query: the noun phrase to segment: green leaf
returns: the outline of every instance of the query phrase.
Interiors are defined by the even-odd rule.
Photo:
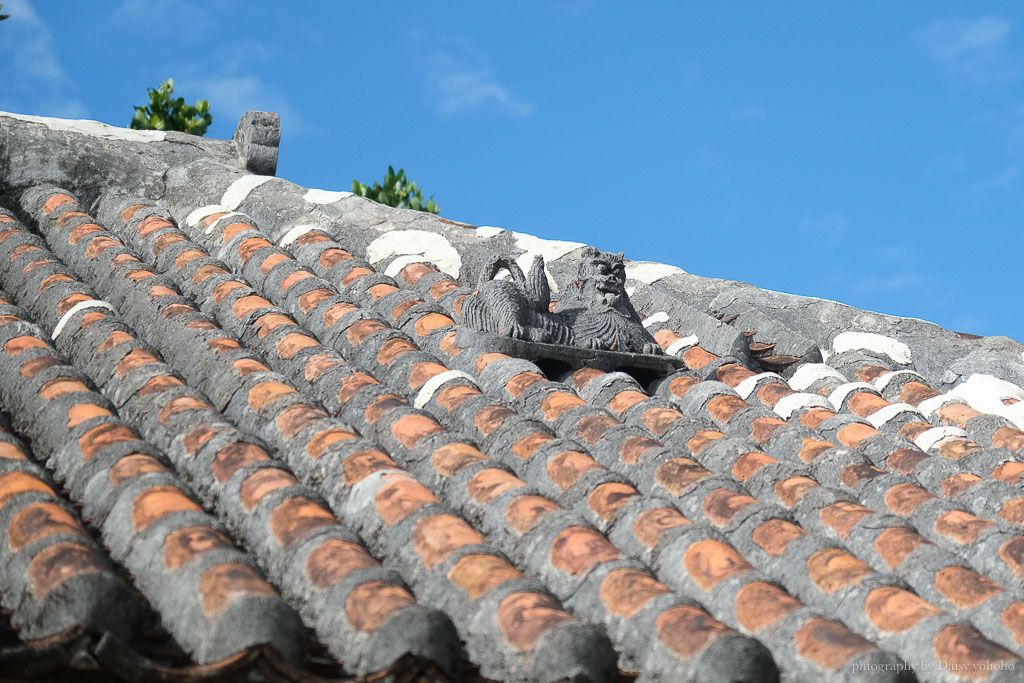
[[[354,179],[352,183],[353,193],[392,207],[409,209],[428,212],[436,214],[440,212],[440,206],[433,199],[425,200],[422,189],[417,183],[408,179],[402,167],[396,172],[390,164],[384,178],[384,185],[374,182],[372,189]]]
[[[193,106],[187,105],[183,97],[173,98],[174,82],[169,78],[156,88],[148,88],[149,104],[143,107],[136,106],[131,126],[138,129],[173,130],[201,136],[206,132],[213,119],[208,101],[200,100]]]

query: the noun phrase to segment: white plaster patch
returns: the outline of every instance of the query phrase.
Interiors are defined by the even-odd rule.
[[[1024,403],[1018,403],[1011,406],[1006,406],[1003,416],[1010,420],[1015,425],[1020,429],[1024,429]]]
[[[785,396],[778,401],[773,408],[775,413],[784,419],[788,420],[795,411],[811,406],[821,407],[831,409],[831,405],[826,398],[817,394],[809,393],[794,393]]]
[[[532,261],[532,256],[536,254],[542,255],[546,261],[556,261],[571,252],[587,245],[577,242],[563,241],[542,239],[528,234],[510,231],[514,238],[517,246],[529,254],[530,258],[526,260],[528,266]]]
[[[625,264],[625,273],[627,280],[632,280],[648,284],[652,284],[666,277],[679,273],[686,273],[681,268],[656,262],[638,261],[630,261]]]
[[[240,212],[234,211],[229,211],[214,221],[203,230],[204,234],[209,234],[216,230],[219,224],[225,221],[230,220],[236,217],[242,217],[246,223],[251,224],[251,219],[246,215]]]
[[[80,311],[91,308],[103,308],[113,312],[115,310],[111,304],[105,301],[93,299],[91,300],[83,301],[76,304],[60,317],[54,328],[51,337],[55,342],[71,318]]]
[[[365,510],[375,505],[374,499],[378,490],[387,480],[406,479],[414,481],[413,477],[403,470],[395,468],[388,468],[376,471],[362,479],[351,487],[351,491],[344,501],[342,514],[352,518],[358,518],[358,516],[366,514]]]
[[[919,411],[912,405],[905,403],[895,403],[883,407],[870,415],[866,418],[872,426],[879,428],[898,415],[905,413],[911,413],[916,415],[920,415]]]
[[[303,199],[307,202],[321,205],[334,203],[346,197],[354,196],[352,192],[344,191],[333,191],[311,188],[304,194]]]
[[[435,265],[438,269],[453,278],[457,279],[461,269],[461,257],[444,236],[436,233],[420,230],[394,230],[385,233],[371,242],[366,249],[366,258],[371,264],[376,264],[391,256],[400,256],[411,255]]]
[[[883,354],[887,356],[895,362],[905,365],[911,363],[911,350],[908,345],[895,339],[880,334],[860,332],[843,332],[836,336],[832,343],[834,353],[840,353],[850,350],[865,350]]]
[[[966,438],[966,432],[962,429],[949,426],[942,426],[929,429],[919,435],[913,442],[924,452],[945,441],[956,438]]]
[[[52,130],[64,132],[75,133],[106,139],[113,139],[134,142],[158,142],[166,139],[166,133],[162,131],[126,129],[90,120],[73,120],[0,112],[0,116],[44,125]]]
[[[221,199],[221,203],[230,210],[235,210],[243,203],[250,193],[258,187],[271,180],[275,180],[275,176],[249,174],[237,178],[227,189]]]
[[[734,389],[740,397],[746,400],[753,392],[756,388],[759,382],[766,379],[771,378],[782,384],[786,384],[784,378],[777,373],[771,372],[764,372],[746,378],[739,383]]]
[[[398,278],[402,270],[409,264],[423,262],[424,258],[418,255],[407,255],[403,256],[399,256],[392,260],[385,269],[384,274],[394,278]]]
[[[465,372],[457,370],[448,370],[430,378],[424,383],[414,400],[413,404],[416,409],[422,409],[431,400],[434,395],[444,384],[457,379],[465,379],[470,381],[474,387],[476,383],[472,376]]]
[[[695,346],[700,342],[696,335],[689,335],[678,340],[665,349],[666,355],[676,356],[682,351],[691,347]]]
[[[850,394],[862,391],[866,391],[874,395],[878,393],[875,387],[865,382],[849,382],[836,387],[830,394],[828,398],[837,412],[842,408],[843,403]]]
[[[917,381],[925,383],[923,377],[914,371],[906,370],[900,370],[898,371],[888,372],[881,375],[872,382],[874,386],[880,393],[884,391],[892,380],[901,376],[911,376],[912,381]]]
[[[196,228],[201,221],[207,217],[216,213],[227,213],[230,209],[218,204],[213,205],[209,205],[198,208],[191,212],[186,218],[185,223],[190,227]]]
[[[506,229],[492,226],[481,226],[476,228],[476,234],[480,237],[487,239],[491,238],[508,231]]]
[[[843,375],[826,365],[818,363],[805,363],[799,367],[790,379],[789,384],[794,390],[803,391],[816,382],[822,379],[831,378],[839,380],[845,383],[846,379]]]
[[[659,311],[642,320],[643,327],[647,328],[658,323],[666,322],[670,319],[666,311]]]
[[[319,226],[315,225],[304,224],[302,225],[297,225],[286,232],[278,241],[278,245],[283,248],[286,247],[303,235],[314,230],[319,230]]]
[[[1014,384],[991,375],[983,374],[973,374],[964,382],[953,388],[948,394],[960,398],[976,410],[1004,417],[1011,421],[1019,428],[1024,429],[1024,389]],[[1003,402],[1004,398],[1012,402],[1008,405]]]
[[[920,402],[917,407],[922,414],[930,419],[932,415],[944,405],[950,403],[964,403],[963,399],[947,393],[935,396]]]
[[[538,255],[543,256],[545,263],[545,275],[551,292],[558,292],[559,288],[557,283],[551,275],[548,266],[551,262],[556,261],[573,251],[587,245],[577,242],[542,239],[529,234],[512,231],[506,231],[514,237],[515,245],[525,252],[514,260],[524,273],[528,273],[532,265],[534,256]],[[486,230],[485,234],[497,234],[503,230],[499,228],[485,227],[476,230]]]
[[[534,254],[530,252],[526,252],[515,259],[516,263],[526,275],[532,267]],[[558,285],[550,273],[547,264],[547,260],[545,257],[545,275],[550,291],[556,293],[559,291]],[[506,279],[508,276],[506,271],[502,271],[500,279]]]

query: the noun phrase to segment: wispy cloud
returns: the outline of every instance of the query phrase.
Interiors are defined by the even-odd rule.
[[[175,80],[175,94],[180,94],[190,101],[200,98],[210,102],[212,111],[218,123],[229,122],[233,126],[247,110],[271,111],[279,114],[283,127],[289,134],[302,133],[306,124],[305,119],[288,101],[280,89],[257,75],[232,73],[207,76],[190,76],[186,73],[185,77]],[[194,92],[194,99],[188,96]]]
[[[761,105],[753,103],[747,103],[726,109],[725,118],[729,121],[734,123],[747,124],[758,122],[765,117],[765,110]]]
[[[844,240],[847,230],[847,222],[845,217],[835,212],[829,212],[820,215],[804,217],[797,226],[800,233],[816,241],[821,246],[835,246]]]
[[[1002,17],[986,16],[975,19],[951,19],[934,21],[916,34],[916,41],[930,58],[939,63],[949,76],[956,81],[975,86],[989,86],[1007,82],[1020,74],[1020,67],[1007,51],[1006,42],[1013,28],[1012,23]]]
[[[0,109],[38,115],[80,118],[89,114],[86,106],[74,97],[74,85],[68,77],[54,49],[52,35],[29,0],[5,0],[3,13],[10,14],[10,18],[2,23],[3,38],[0,42],[0,83],[4,84],[0,92]]]
[[[896,261],[901,260],[907,257],[908,253],[907,249],[903,246],[899,245],[890,245],[886,246],[878,246],[875,250],[878,256],[883,259]]]
[[[131,26],[133,30],[146,32],[146,34],[164,36],[175,35],[180,36],[183,30],[187,30],[191,35],[214,28],[215,24],[204,3],[187,0],[176,0],[172,2],[154,2],[150,0],[122,0],[110,15],[114,22]]]
[[[427,66],[426,80],[438,115],[445,117],[460,116],[489,111],[494,111],[520,118],[528,117],[535,111],[535,105],[501,80],[487,63],[485,57],[472,41],[457,37],[446,37],[426,39],[420,34],[413,34],[414,47],[424,56],[422,60]]]
[[[518,117],[527,117],[534,111],[534,105],[530,102],[520,98],[512,92],[510,88],[500,83],[489,69],[468,67],[458,63],[447,55],[438,55],[431,78],[437,99],[437,112],[442,115],[457,115],[471,113],[482,110],[491,105],[495,106],[500,110]]]
[[[563,15],[572,16],[579,16],[607,6],[606,0],[554,0],[549,3],[549,8],[555,12]]]
[[[969,208],[975,209],[985,206],[998,197],[1004,196],[1009,193],[1017,192],[1020,184],[1021,170],[1017,165],[1011,164],[984,177],[980,178],[969,184],[964,188],[963,193]]]

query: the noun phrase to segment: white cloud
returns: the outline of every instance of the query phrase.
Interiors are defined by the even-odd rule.
[[[123,0],[110,15],[113,21],[129,26],[136,31],[164,36],[175,35],[186,29],[191,34],[208,31],[215,26],[204,3],[192,2],[185,0],[176,0],[172,2],[154,2],[150,0]]]
[[[534,111],[534,105],[530,102],[519,98],[506,86],[501,84],[488,69],[460,66],[445,55],[439,55],[438,64],[431,75],[432,85],[437,97],[437,112],[442,115],[457,115],[475,112],[493,104],[502,111],[518,117],[527,117]]]
[[[189,103],[198,98],[210,101],[212,113],[218,123],[230,122],[232,129],[246,111],[251,110],[276,112],[280,117],[283,129],[289,134],[301,133],[305,125],[304,119],[299,112],[292,107],[278,88],[255,75],[222,75],[202,77],[186,77],[175,80],[175,94],[184,96]]]
[[[876,248],[876,252],[880,258],[888,260],[901,260],[907,257],[908,253],[906,248],[902,246],[890,245],[888,246],[881,246]]]
[[[607,5],[606,0],[555,0],[549,4],[550,9],[559,14],[573,17],[588,14]]]
[[[725,114],[727,120],[736,123],[753,123],[763,119],[765,115],[764,108],[760,105],[752,103],[748,103],[741,105],[732,107],[727,110]]]
[[[436,113],[441,116],[457,116],[492,110],[496,110],[505,114],[521,118],[529,117],[536,108],[532,102],[516,93],[514,89],[501,81],[487,64],[486,58],[471,40],[456,36],[440,37],[414,32],[411,36],[414,50],[421,55],[419,61],[427,66],[426,81],[435,104]]]
[[[984,207],[1000,196],[1018,191],[1021,174],[1021,169],[1016,165],[1011,164],[984,177],[979,178],[965,187],[962,194],[967,203],[967,208],[974,210]]]
[[[804,217],[798,226],[801,233],[808,236],[822,246],[833,246],[839,243],[844,239],[847,229],[847,221],[843,216],[835,212],[829,212],[821,215]]]
[[[54,50],[52,35],[29,0],[6,0],[3,13],[11,15],[1,26],[3,38],[0,42],[0,82],[3,86],[0,96],[0,109],[29,114],[81,118],[88,114],[88,108],[74,97],[74,84],[68,77]]]
[[[953,19],[934,21],[917,33],[916,39],[927,55],[940,64],[950,77],[957,81],[977,86],[995,85],[1015,78],[1020,72],[1020,68],[1009,56],[1006,49],[1007,39],[1013,28],[1009,21],[1000,17],[987,16],[976,19]]]

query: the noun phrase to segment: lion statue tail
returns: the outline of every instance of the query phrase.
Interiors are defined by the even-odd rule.
[[[527,282],[526,277],[519,265],[510,256],[500,255],[492,258],[482,271],[479,280],[478,287],[482,287],[485,283],[495,279],[499,272],[504,269],[508,271],[513,282],[515,282],[521,289],[525,291]]]

